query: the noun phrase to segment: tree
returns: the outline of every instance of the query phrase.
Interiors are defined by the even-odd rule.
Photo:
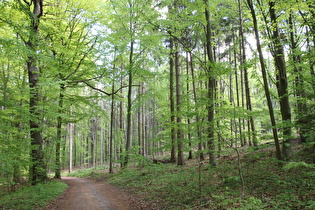
[[[246,52],[245,45],[244,28],[243,23],[242,8],[242,4],[240,0],[238,0],[239,18],[239,35],[241,40],[240,41],[240,47],[241,55],[240,62],[241,68],[243,65],[244,73],[244,77],[246,100],[246,108],[251,112],[253,111],[252,108],[251,96],[250,91],[248,73],[248,69],[246,66]],[[250,115],[249,120],[249,126],[252,133],[252,141],[255,146],[257,146],[257,139],[255,127],[254,119],[252,115]],[[249,144],[251,145],[251,141]]]
[[[27,63],[28,76],[29,80],[30,96],[30,107],[29,109],[31,117],[29,124],[30,126],[30,133],[32,149],[31,156],[32,160],[32,164],[30,168],[30,176],[31,182],[34,186],[38,182],[43,180],[47,178],[43,156],[42,148],[43,144],[42,134],[40,126],[40,120],[39,95],[40,87],[39,82],[40,74],[40,70],[38,66],[39,59],[38,56],[39,28],[40,20],[43,14],[43,0],[31,0],[30,2],[24,1],[24,3],[19,1],[20,6],[23,8],[23,12],[27,13],[30,22],[29,36],[27,42],[25,39],[25,43],[29,50]]]
[[[173,38],[171,38],[170,41],[170,49],[169,62],[170,68],[169,66],[170,72],[170,80],[169,78],[170,86],[170,94],[169,98],[170,102],[170,116],[171,134],[171,162],[175,163],[176,161],[176,147],[175,143],[177,142],[175,124],[175,106],[174,99],[175,101],[174,92],[174,58],[175,58]]]
[[[255,38],[256,38],[256,44],[259,56],[260,66],[263,78],[263,82],[265,94],[267,101],[269,113],[270,118],[272,127],[274,142],[275,142],[276,152],[277,159],[281,160],[282,158],[280,146],[278,137],[278,133],[276,127],[276,123],[275,116],[272,104],[267,77],[267,73],[264,58],[260,40],[260,37],[258,28],[258,24],[253,2],[252,0],[247,0],[247,3],[250,9],[251,14],[253,19]]]
[[[209,163],[212,165],[216,165],[215,145],[214,132],[214,111],[215,99],[216,85],[216,81],[214,75],[214,62],[215,62],[213,54],[212,43],[212,37],[210,16],[209,5],[209,0],[204,0],[205,6],[206,31],[206,50],[208,62],[207,63],[208,88],[208,96],[207,94],[208,103],[207,107],[208,113],[208,121],[209,125],[208,130],[208,141],[209,159]]]
[[[291,112],[289,100],[288,86],[287,71],[286,67],[285,54],[281,40],[276,11],[275,7],[276,5],[275,1],[269,1],[269,10],[270,18],[272,25],[272,41],[273,45],[272,48],[272,52],[278,72],[277,77],[277,84],[278,92],[280,103],[280,109],[282,118],[283,128],[283,155],[285,159],[290,159],[292,156],[292,152],[291,121]]]
[[[52,59],[48,63],[51,64],[45,68],[51,70],[46,72],[46,76],[50,78],[55,78],[56,82],[59,87],[58,106],[57,110],[58,114],[57,120],[55,169],[55,177],[61,179],[60,171],[61,167],[60,153],[61,145],[63,141],[62,135],[63,125],[69,116],[66,111],[70,108],[69,106],[65,107],[65,102],[70,101],[67,97],[67,89],[81,82],[91,86],[91,84],[87,84],[87,82],[97,78],[99,73],[94,63],[91,59],[94,55],[97,41],[96,35],[91,35],[91,32],[98,17],[90,17],[88,11],[90,8],[80,2],[73,1],[69,1],[64,4],[52,4],[51,7],[47,8],[47,16],[49,15],[52,25],[46,23],[45,27],[46,31],[44,31],[46,40],[51,43],[49,47],[46,55]],[[86,10],[77,9],[74,7],[80,7]],[[73,7],[73,10],[68,10],[68,7]],[[62,14],[58,13],[63,10]],[[65,19],[69,21],[64,21]]]

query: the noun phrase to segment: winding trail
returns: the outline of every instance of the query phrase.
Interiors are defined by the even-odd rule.
[[[69,186],[65,193],[48,206],[45,209],[65,210],[129,210],[142,209],[141,205],[137,206],[137,203],[130,198],[130,196],[109,184],[108,184],[103,181],[96,181],[83,178],[69,177],[62,177],[62,180]]]

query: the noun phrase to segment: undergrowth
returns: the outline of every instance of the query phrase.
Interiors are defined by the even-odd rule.
[[[62,193],[68,187],[65,183],[56,180],[52,180],[45,183],[34,185],[36,186],[26,186],[19,189],[15,192],[7,194],[0,198],[0,209],[17,209],[22,210],[37,209],[41,209],[45,207],[48,203]]]
[[[102,176],[100,175],[106,172],[104,171],[108,171],[108,167],[104,166],[99,166],[95,167],[86,169],[79,169],[75,171],[74,171],[71,173],[67,174],[67,176],[78,177],[85,177],[93,175],[98,176]]]
[[[306,163],[302,161],[280,162],[274,158],[274,154],[272,149],[264,148],[259,148],[261,149],[241,154],[241,170],[244,180],[244,198],[242,195],[242,183],[237,162],[237,157],[232,155],[220,158],[217,167],[211,167],[206,163],[201,164],[196,160],[189,160],[185,166],[177,166],[173,164],[147,164],[122,170],[114,174],[109,174],[97,171],[86,171],[85,175],[92,174],[93,177],[102,177],[112,184],[124,189],[149,202],[160,204],[159,208],[164,209],[315,209],[315,170],[314,165]],[[303,156],[303,150],[296,151],[297,157]]]

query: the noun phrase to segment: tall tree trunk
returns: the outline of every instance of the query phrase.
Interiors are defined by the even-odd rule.
[[[295,30],[293,21],[294,17],[293,18],[293,13],[292,10],[289,17],[290,35],[290,40],[291,54],[293,62],[295,75],[295,88],[296,88],[295,92],[295,96],[297,99],[297,123],[299,135],[302,142],[306,142],[307,131],[306,129],[308,125],[307,122],[305,115],[307,114],[306,109],[307,111],[307,105],[304,101],[305,97],[304,82],[302,76],[302,72],[303,70],[301,66],[302,62],[301,61],[301,55],[298,48],[298,45],[295,39]]]
[[[92,167],[96,167],[96,150],[97,144],[96,146],[97,129],[97,120],[96,118],[92,118],[90,121],[90,130],[91,140],[90,144],[91,146],[90,151],[91,153],[90,164]]]
[[[260,41],[258,26],[257,19],[252,0],[247,0],[247,3],[250,9],[251,14],[253,19],[255,38],[256,38],[256,42],[261,68],[263,79],[264,89],[267,101],[269,112],[272,128],[273,134],[276,150],[276,156],[278,160],[282,159],[281,151],[279,142],[278,135],[276,127],[276,123],[272,104],[271,97],[268,84],[266,67],[265,64]]]
[[[128,79],[128,83],[127,110],[127,115],[126,142],[126,152],[125,156],[124,167],[126,167],[128,163],[129,159],[129,154],[131,146],[131,116],[132,98],[132,91],[133,73],[133,62],[134,46],[134,42],[132,39],[130,43],[129,63],[128,70],[128,74],[129,78]]]
[[[191,121],[190,117],[188,117],[187,122],[187,126],[189,146],[189,154],[188,159],[192,159],[193,158],[192,143],[191,127]],[[190,53],[186,52],[186,92],[187,96],[189,95],[190,95],[189,74],[189,54]],[[189,98],[187,97],[187,110],[190,111],[191,109]]]
[[[193,61],[192,52],[189,52],[190,62],[190,68],[191,72],[192,80],[193,96],[195,104],[196,120],[197,127],[198,145],[199,158],[200,160],[204,160],[204,156],[202,150],[203,149],[202,145],[201,128],[200,122],[201,123],[198,106],[197,98],[196,85],[194,69],[193,65]]]
[[[32,163],[30,167],[30,176],[31,184],[34,185],[38,182],[43,180],[47,178],[47,173],[45,167],[43,154],[42,147],[43,142],[40,123],[40,111],[38,105],[40,100],[39,96],[39,92],[40,84],[39,85],[40,72],[38,66],[37,48],[38,44],[39,34],[38,28],[40,23],[40,19],[43,13],[43,0],[32,0],[28,5],[31,10],[31,3],[33,6],[33,12],[30,13],[30,17],[31,21],[30,28],[29,39],[26,43],[29,49],[29,53],[27,63],[27,67],[29,80],[30,96],[30,104],[29,111],[31,116],[31,120],[29,121],[30,127],[30,133],[32,150],[31,153],[31,159]]]
[[[170,55],[169,59],[170,71],[170,116],[171,114],[170,119],[172,128],[171,129],[171,162],[175,163],[176,161],[176,143],[177,139],[176,138],[175,119],[175,105],[174,86],[174,60],[175,56],[174,49],[174,42],[172,38],[170,40]]]
[[[113,173],[113,136],[114,118],[114,107],[115,93],[114,95],[115,87],[114,81],[113,79],[112,89],[112,93],[111,104],[110,121],[110,129],[109,152],[109,173]]]
[[[251,100],[249,83],[248,74],[248,70],[245,64],[246,62],[246,54],[245,45],[244,30],[242,12],[242,7],[241,2],[242,1],[238,0],[239,10],[239,19],[240,29],[241,45],[241,66],[245,66],[243,67],[244,73],[245,92],[246,96],[246,104],[247,110],[248,110],[252,113],[252,105]],[[249,119],[250,131],[251,129],[252,143],[249,139],[250,146],[252,144],[254,144],[255,147],[258,144],[257,139],[254,121],[254,119],[251,113]]]
[[[242,146],[246,145],[247,144],[246,140],[246,136],[243,131],[245,131],[246,128],[245,121],[244,117],[240,118],[239,118],[241,130],[240,128],[240,138]],[[240,77],[241,83],[240,87],[241,91],[241,101],[242,109],[245,109],[245,105],[244,101],[245,103],[244,96],[244,73],[243,68],[240,68]]]
[[[142,143],[141,132],[142,125],[141,120],[141,110],[143,106],[143,104],[141,101],[141,105],[138,109],[137,116],[137,130],[138,146],[138,154],[141,155],[142,147],[141,148]],[[141,95],[141,91],[142,87],[141,83],[139,81],[138,92],[138,96],[140,96]]]
[[[56,144],[56,149],[55,168],[55,178],[60,179],[61,179],[60,168],[60,152],[62,137],[62,124],[63,118],[62,120],[63,108],[63,104],[65,87],[64,83],[62,83],[60,84],[59,103],[58,110],[57,125]]]
[[[210,165],[216,165],[215,145],[214,132],[214,113],[215,97],[214,99],[216,88],[216,82],[214,76],[214,70],[212,65],[214,62],[214,58],[212,49],[211,26],[210,17],[209,4],[209,0],[204,0],[205,4],[205,18],[207,23],[206,28],[206,47],[207,51],[208,67],[208,96],[207,94],[208,102],[207,108],[208,112],[208,143],[209,157],[209,161]]]
[[[100,137],[100,165],[103,166],[104,164],[104,133],[105,135],[104,128],[104,124],[103,122],[101,126]]]
[[[73,158],[74,160],[76,159],[72,157],[74,156],[72,155],[76,153],[73,153],[73,146],[74,128],[74,124],[75,123],[71,122],[69,124],[69,173],[72,173],[73,165]]]
[[[234,107],[235,106],[234,97],[233,80],[233,76],[234,75],[230,74],[229,79],[229,99],[230,105]],[[233,137],[234,129],[236,133],[236,128],[233,127],[235,127],[234,125],[235,123],[233,118],[231,118],[230,121],[230,134],[231,138],[230,143],[231,143],[231,147],[233,147]],[[229,59],[232,60],[232,59],[233,58]],[[232,57],[231,55],[230,57]]]
[[[177,130],[177,147],[178,151],[177,160],[177,165],[183,165],[185,164],[183,152],[183,133],[182,129],[181,106],[181,83],[180,76],[181,78],[180,71],[180,65],[179,56],[178,45],[176,42],[175,47],[175,68],[176,88],[176,118],[177,126],[176,124]]]
[[[124,130],[123,109],[123,103],[124,102],[120,101],[119,106],[119,128],[121,136],[120,135],[119,146],[119,150],[120,158],[119,156],[120,162],[120,167],[122,168],[124,167],[123,158],[123,143],[122,139],[124,139],[123,134],[124,134]],[[120,79],[121,87],[123,87],[123,83],[124,83],[123,79],[122,75]],[[123,88],[120,89],[120,94],[123,95]]]
[[[146,137],[145,133],[146,123],[145,114],[146,110],[144,105],[141,106],[141,111],[142,115],[141,116],[141,120],[142,124],[141,125],[142,135],[140,136],[142,136],[141,140],[142,144],[142,147],[141,152],[142,156],[146,156]],[[144,91],[144,84],[143,82],[141,94],[142,93],[143,95]]]
[[[239,85],[240,84],[239,79],[239,75],[237,69],[237,50],[238,49],[234,48],[234,60],[235,74],[235,78],[236,96],[237,102],[236,106],[239,107],[240,107],[241,102],[239,90],[240,90]],[[235,144],[236,148],[238,145],[238,141],[236,140],[240,139],[240,142],[243,147],[242,135],[242,127],[241,118],[239,117],[237,118],[238,122],[239,123],[234,122],[235,132],[239,132],[239,137],[237,138],[235,138]],[[233,32],[233,41],[235,41],[235,35]],[[241,90],[243,85],[243,83],[241,78]],[[234,121],[237,119],[235,118],[232,120]],[[237,136],[236,134],[234,135]]]
[[[282,118],[283,126],[283,138],[284,138],[282,147],[283,151],[282,151],[284,159],[290,159],[292,156],[292,147],[291,142],[292,144],[291,129],[291,112],[288,93],[288,86],[286,64],[284,55],[285,55],[283,48],[283,44],[281,42],[280,34],[278,26],[277,17],[275,7],[275,1],[269,1],[269,13],[273,28],[272,27],[273,33],[272,32],[273,44],[273,56],[275,60],[276,68],[278,71],[277,80],[277,84],[278,92],[280,103],[280,109]]]

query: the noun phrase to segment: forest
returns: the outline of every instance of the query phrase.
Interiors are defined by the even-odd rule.
[[[177,167],[183,167],[192,160],[211,168],[216,168],[231,151],[240,158],[240,152],[253,151],[263,145],[268,145],[274,150],[275,166],[296,163],[312,169],[315,163],[315,3],[311,0],[100,0],[1,0],[0,8],[0,187],[22,184],[36,185],[45,181],[50,177],[60,179],[62,171],[72,171],[79,169],[105,166],[108,174],[146,163],[171,164]],[[305,155],[296,162],[297,151],[293,148],[295,144],[303,146]]]

